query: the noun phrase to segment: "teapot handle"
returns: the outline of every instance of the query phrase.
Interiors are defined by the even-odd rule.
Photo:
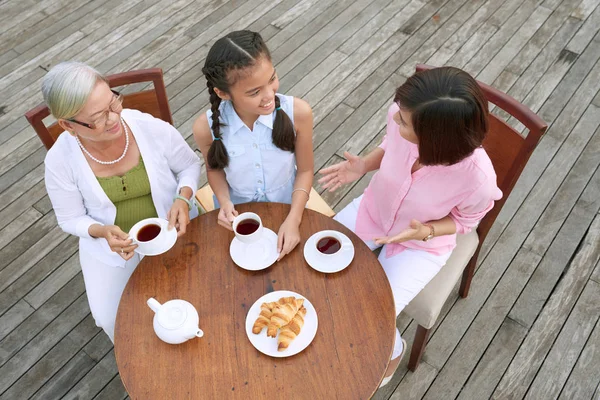
[[[153,298],[149,298],[147,301],[147,304],[155,313],[159,311],[160,307],[162,306],[157,300]]]

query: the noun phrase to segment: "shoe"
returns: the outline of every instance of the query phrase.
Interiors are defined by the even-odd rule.
[[[383,379],[379,387],[380,388],[381,388],[389,383],[392,379],[406,351],[407,345],[406,341],[402,338],[401,340],[403,345],[403,348],[401,353],[398,358],[399,358],[397,366],[391,374]]]

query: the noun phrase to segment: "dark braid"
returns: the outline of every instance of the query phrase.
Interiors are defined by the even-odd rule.
[[[228,164],[229,158],[225,147],[221,139],[220,127],[224,125],[219,120],[220,113],[219,108],[221,100],[216,93],[215,87],[228,94],[230,88],[241,75],[243,69],[253,66],[262,56],[271,61],[271,55],[265,43],[259,33],[244,30],[232,32],[217,40],[208,52],[204,67],[202,71],[207,80],[207,85],[210,97],[212,116],[212,130],[215,138],[208,152],[208,164],[211,169],[224,169]],[[284,150],[293,152],[295,147],[295,137],[293,124],[290,118],[280,107],[280,99],[275,95],[276,113],[272,135],[273,143],[278,147]]]
[[[219,119],[220,115],[219,106],[221,102],[220,98],[216,93],[210,81],[207,81],[207,86],[209,91],[212,115],[212,131],[215,138],[210,147],[208,153],[208,164],[211,169],[222,169],[226,167],[228,163],[228,154],[226,148],[221,139],[220,128],[222,124]]]
[[[294,152],[295,150],[295,136],[293,123],[285,111],[282,110],[280,106],[280,100],[278,96],[275,96],[276,115],[274,121],[272,138],[274,145],[283,150]]]

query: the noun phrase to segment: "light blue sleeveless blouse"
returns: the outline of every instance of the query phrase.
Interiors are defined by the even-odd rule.
[[[230,199],[235,204],[250,202],[278,202],[290,204],[296,173],[296,162],[294,153],[280,149],[273,144],[272,137],[272,132],[275,115],[275,111],[269,115],[261,115],[254,124],[252,132],[239,117],[230,101],[222,101],[219,107],[220,113],[220,122],[225,125],[220,127],[221,137],[229,156],[229,164],[224,170],[229,187]],[[278,94],[282,111],[286,112],[293,124],[293,97]],[[208,110],[206,114],[212,131],[212,111]],[[213,196],[216,208],[219,206],[215,196]]]

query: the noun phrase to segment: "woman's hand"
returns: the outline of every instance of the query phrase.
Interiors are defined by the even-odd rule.
[[[179,237],[186,233],[186,225],[190,223],[189,212],[189,208],[188,204],[184,201],[180,199],[176,199],[173,204],[171,208],[167,214],[167,218],[169,221],[168,230],[171,230],[174,226],[178,231],[177,236]]]
[[[134,249],[138,247],[129,237],[127,233],[123,232],[117,225],[110,225],[106,226],[102,226],[98,236],[106,239],[111,250],[121,256],[124,260],[128,260],[134,256]]]
[[[218,216],[218,224],[232,231],[232,223],[234,218],[238,216],[238,212],[235,210],[234,205],[230,200],[222,204]]]
[[[344,157],[348,160],[323,169],[318,172],[324,176],[318,180],[324,189],[329,189],[330,192],[337,190],[340,186],[358,180],[366,171],[365,162],[361,157],[353,155],[347,152],[344,152]]]
[[[284,256],[290,253],[297,245],[300,241],[299,223],[288,217],[283,223],[280,227],[278,234],[278,244],[277,246],[279,254],[277,261],[281,260]]]
[[[375,243],[379,245],[394,243],[400,243],[412,240],[418,240],[420,241],[427,237],[430,233],[430,228],[415,219],[411,220],[409,228],[392,237],[383,237],[375,238]]]

